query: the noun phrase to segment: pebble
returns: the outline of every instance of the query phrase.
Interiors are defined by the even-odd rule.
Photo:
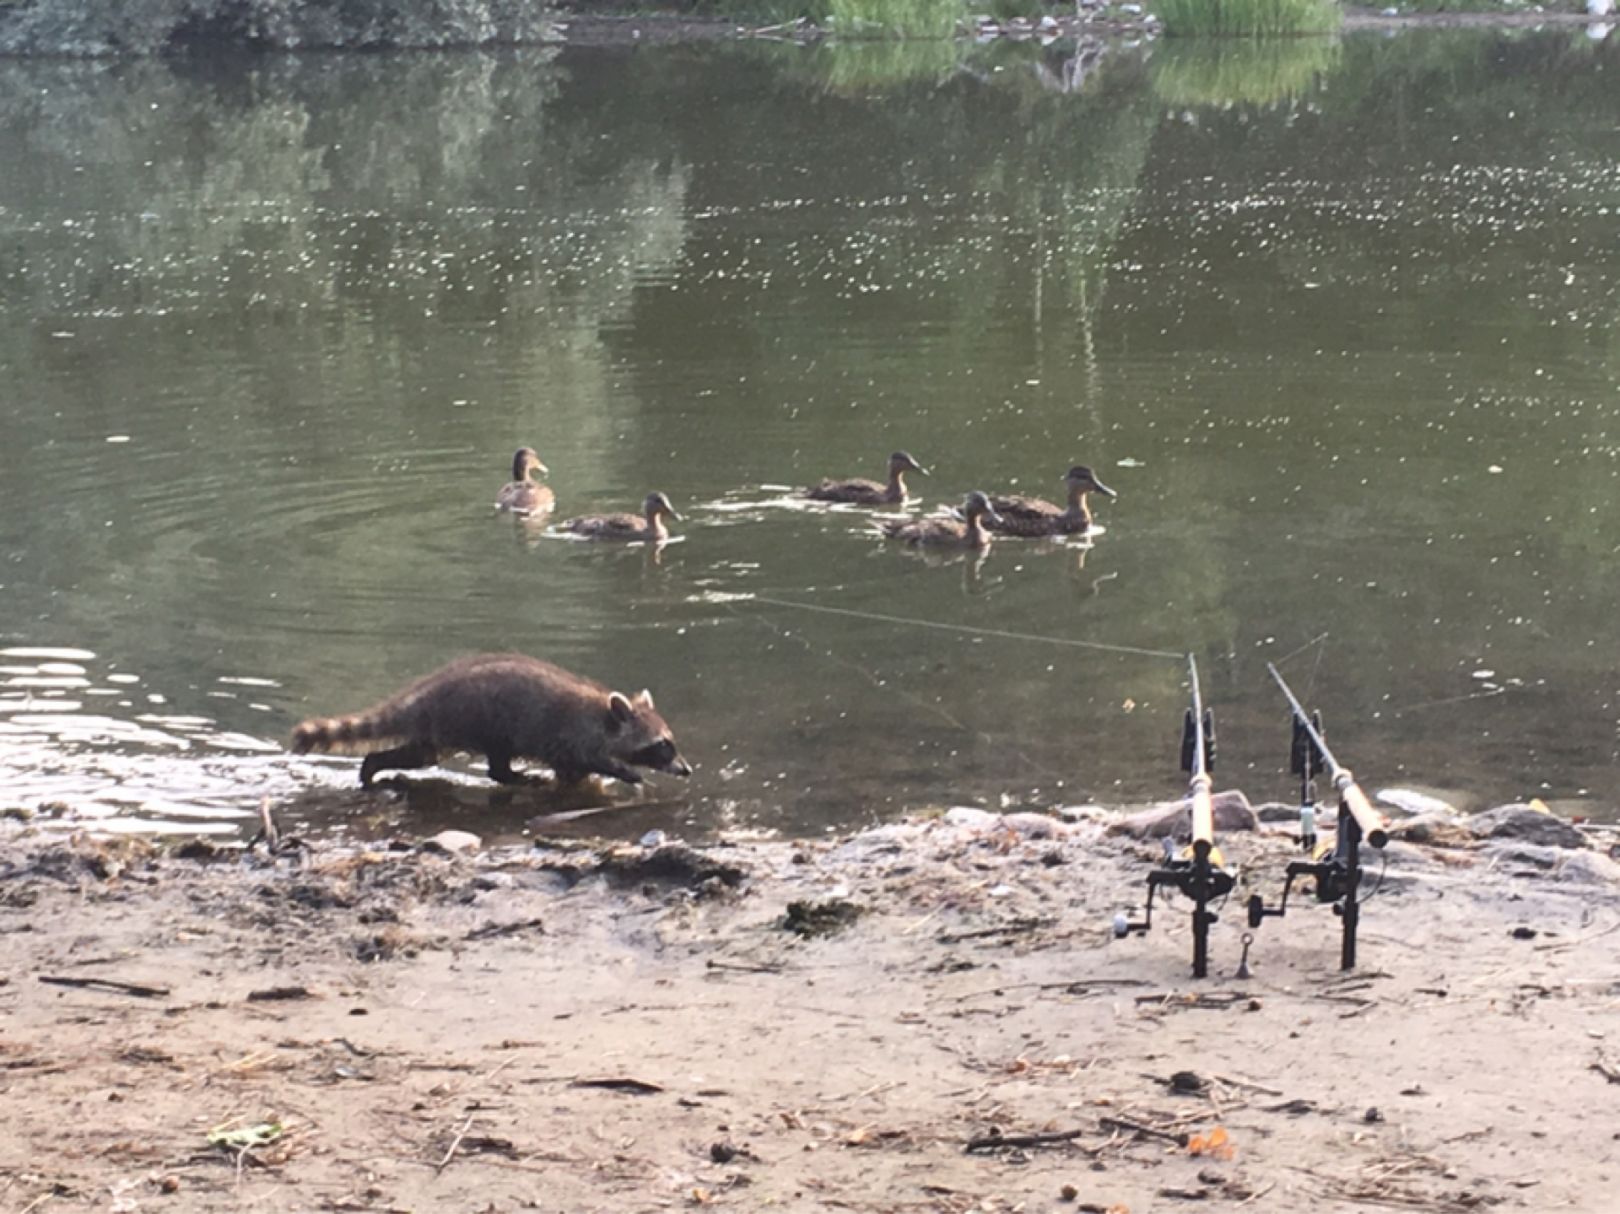
[[[424,850],[436,850],[451,854],[457,854],[477,850],[483,845],[480,837],[469,832],[454,830],[444,830],[423,842],[422,846]]]
[[[1516,839],[1543,846],[1566,848],[1585,848],[1586,837],[1574,826],[1550,813],[1529,804],[1516,803],[1495,808],[1466,818],[1466,826],[1476,837]]]

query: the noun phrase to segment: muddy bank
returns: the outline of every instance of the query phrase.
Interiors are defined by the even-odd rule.
[[[1107,815],[1074,822],[969,811],[823,842],[463,850],[465,838],[354,849],[255,851],[56,841],[19,829],[0,849],[0,1072],[9,1131],[0,1147],[0,1191],[12,1210],[753,1209],[891,1211],[1243,1208],[1604,1209],[1618,1148],[1602,1117],[1620,1079],[1620,1042],[1612,1041],[1620,887],[1605,851],[1457,834],[1446,848],[1397,843],[1363,920],[1361,970],[1337,972],[1337,919],[1306,904],[1256,934],[1249,979],[1237,981],[1238,907],[1214,929],[1214,979],[1191,982],[1186,903],[1161,911],[1152,935],[1114,940],[1111,913],[1136,902],[1158,845],[1108,833]],[[1239,833],[1225,847],[1269,899],[1294,848],[1282,834]]]

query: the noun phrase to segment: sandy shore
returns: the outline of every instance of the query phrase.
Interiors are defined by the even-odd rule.
[[[1620,1153],[1611,1113],[1619,1097],[1620,887],[1607,854],[1494,841],[1440,849],[1393,843],[1382,887],[1364,910],[1361,970],[1337,971],[1338,920],[1308,903],[1257,933],[1250,980],[1234,980],[1241,915],[1234,900],[1213,932],[1214,978],[1190,979],[1187,904],[1160,913],[1152,935],[1113,940],[1111,914],[1139,901],[1157,846],[1106,835],[1103,823],[964,813],[826,842],[511,849],[450,855],[413,846],[255,854],[59,840],[21,829],[0,841],[0,1083],[8,1129],[0,1143],[0,1210],[615,1211],[684,1208],[877,1211],[1519,1209],[1609,1211]],[[1226,852],[1269,899],[1293,850],[1281,835],[1229,837]]]

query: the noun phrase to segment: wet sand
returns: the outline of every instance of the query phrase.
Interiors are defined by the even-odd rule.
[[[702,848],[576,845],[443,854],[407,844],[280,854],[55,839],[20,826],[0,841],[0,1080],[8,1131],[0,1145],[0,1208],[11,1211],[256,1209],[285,1211],[766,1209],[851,1211],[1528,1209],[1609,1210],[1620,1152],[1611,1122],[1620,1070],[1614,1011],[1619,986],[1620,870],[1601,848],[1562,851],[1505,841],[1430,849],[1394,842],[1381,888],[1364,908],[1360,970],[1338,972],[1338,919],[1308,902],[1258,931],[1248,980],[1235,980],[1241,913],[1234,899],[1213,931],[1213,978],[1190,979],[1187,903],[1157,912],[1151,935],[1114,940],[1113,912],[1137,905],[1159,846],[1105,835],[1103,823],[960,812],[825,842],[735,841]],[[1293,849],[1282,835],[1232,834],[1225,849],[1270,900]],[[275,1125],[261,1146],[229,1134]]]

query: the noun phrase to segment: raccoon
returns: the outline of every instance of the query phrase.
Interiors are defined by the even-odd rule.
[[[461,751],[485,755],[489,778],[501,783],[523,783],[528,778],[511,767],[513,758],[535,759],[551,768],[560,783],[576,783],[592,773],[640,784],[639,767],[688,777],[692,770],[678,752],[670,730],[645,689],[632,698],[549,663],[520,654],[486,654],[457,659],[360,714],[344,717],[306,720],[293,729],[292,751],[364,754],[359,780],[368,788],[378,772],[433,766],[441,753]]]

